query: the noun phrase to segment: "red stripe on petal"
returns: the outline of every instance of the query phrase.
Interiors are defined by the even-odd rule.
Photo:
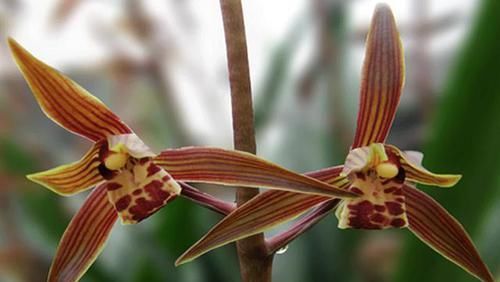
[[[40,61],[33,56],[12,39],[9,39],[9,44],[15,59],[20,69],[32,90],[35,97],[46,115],[60,125],[70,131],[94,141],[106,138],[107,136],[114,135],[131,133],[130,128],[125,124],[99,100],[90,94],[76,83],[54,69]]]
[[[97,187],[89,196],[76,215],[72,219],[61,240],[49,273],[48,281],[52,282],[59,281],[78,281],[94,261],[101,251],[105,244],[114,224],[117,219],[117,215],[113,207],[108,200],[105,184]]]
[[[409,221],[409,229],[420,239],[436,251],[474,276],[484,281],[494,281],[491,273],[481,258],[470,237],[461,224],[433,199],[424,193],[410,186],[407,185],[403,188],[406,199],[407,213]]]
[[[367,146],[372,143],[383,143],[387,137],[390,128],[392,124],[400,97],[404,79],[404,63],[403,52],[394,18],[389,7],[385,5],[378,5],[374,14],[368,36],[365,56],[365,60],[362,73],[360,105],[358,115],[357,128],[352,148]]]
[[[357,195],[309,177],[295,173],[277,165],[264,160],[254,155],[239,151],[226,150],[217,148],[199,147],[188,147],[184,148],[164,150],[160,155],[155,158],[155,163],[161,166],[171,174],[173,178],[179,181],[190,182],[200,182],[234,186],[239,186],[255,188],[263,188],[327,196],[347,198],[350,197],[356,197]]]
[[[54,261],[53,268],[58,269],[62,268],[62,266],[71,264],[71,267],[73,267],[75,263],[70,263],[73,257],[78,257],[79,253],[81,256],[82,249],[79,248],[80,245],[84,245],[85,240],[91,237],[89,233],[93,231],[92,225],[98,217],[93,217],[93,212],[83,212],[84,214],[79,218],[78,223],[72,232],[75,237],[68,243],[62,251],[57,253]],[[86,208],[87,211],[97,211],[102,209],[106,207],[107,203],[103,201],[91,201]],[[76,234],[86,234],[86,236],[78,238]],[[65,267],[67,272],[68,267]],[[98,194],[96,197],[100,197]]]
[[[284,191],[267,191],[258,195],[235,210],[227,216],[216,225],[201,239],[189,249],[177,260],[176,264],[181,264],[192,260],[213,249],[228,243],[259,233],[295,218],[319,204],[333,199],[328,197],[314,196],[288,192]],[[331,178],[340,174],[342,167],[337,167],[309,173],[312,176]],[[343,181],[344,177],[341,181],[334,180],[329,183],[339,183],[341,188],[345,189],[348,182]]]
[[[103,181],[104,180],[101,176],[97,168],[100,162],[98,158],[100,143],[96,143],[80,160],[70,164],[60,166],[50,170],[29,175],[28,176],[29,179],[42,185],[59,194],[66,196],[78,193],[90,188]]]
[[[181,264],[192,260],[213,249],[231,242],[259,233],[296,217],[318,204],[330,199],[326,197],[313,196],[282,191],[267,191],[260,194],[235,210],[227,216],[216,225],[201,239],[189,249],[177,260],[176,265]]]

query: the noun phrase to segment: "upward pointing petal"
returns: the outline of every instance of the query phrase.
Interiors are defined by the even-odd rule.
[[[89,93],[75,82],[34,57],[14,40],[9,37],[9,45],[16,62],[28,83],[33,93],[44,113],[50,118],[64,128],[72,132],[85,137],[93,141],[101,140],[108,136],[120,134],[131,133],[131,129],[125,124],[98,99]]]
[[[393,15],[389,7],[384,4],[379,4],[375,10],[369,32],[367,36],[365,58],[362,73],[360,105],[358,114],[357,127],[352,148],[366,146],[372,143],[383,143],[386,139],[393,121],[400,98],[401,93],[404,82],[404,59],[403,50],[399,35]]]

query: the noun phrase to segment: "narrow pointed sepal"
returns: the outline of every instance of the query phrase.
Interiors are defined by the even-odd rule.
[[[159,156],[155,158],[155,162],[169,172],[176,181],[211,183],[215,184],[254,188],[263,188],[295,192],[316,195],[343,198],[349,198],[356,197],[357,195],[335,186],[317,180],[310,177],[298,174],[251,154],[239,151],[226,150],[217,148],[199,147],[185,147],[187,148],[165,150]]]
[[[105,183],[97,187],[89,196],[76,215],[74,216],[66,230],[59,244],[56,254],[49,272],[48,282],[59,282],[63,281],[67,282],[78,281],[92,264],[103,249],[110,233],[117,219],[117,215],[113,207],[108,200]]]
[[[407,214],[409,221],[409,229],[421,240],[444,257],[456,264],[474,276],[483,281],[494,282],[491,272],[482,260],[469,235],[460,223],[443,208],[440,204],[424,193],[410,186],[406,185],[403,189],[406,198]]]
[[[10,38],[9,45],[16,62],[24,76],[41,108],[46,115],[64,128],[72,132],[85,137],[93,141],[101,140],[108,136],[113,135],[131,133],[131,129],[125,124],[109,109],[98,99],[89,93],[76,83],[56,70],[37,59],[14,40]]]
[[[399,101],[404,82],[404,59],[403,50],[399,35],[393,15],[389,7],[384,4],[379,4],[375,10],[372,20],[366,43],[366,50],[362,74],[360,102],[355,137],[352,148],[362,147],[375,143],[383,143],[386,139],[394,118]]]
[[[109,199],[118,213],[123,224],[135,224],[150,216],[176,197],[181,191],[179,184],[163,169],[152,162],[151,158],[146,158],[138,159],[130,158],[127,164],[117,175],[107,182],[107,187]]]
[[[461,175],[447,174],[436,174],[429,171],[422,166],[421,167],[421,163],[423,155],[412,152],[406,153],[401,151],[394,146],[386,145],[386,150],[390,151],[399,157],[400,165],[405,171],[406,176],[406,180],[417,183],[428,185],[443,187],[452,187],[461,179]]]
[[[275,191],[271,190],[260,194],[236,209],[217,224],[202,238],[192,246],[176,261],[176,265],[182,264],[191,261],[209,251],[221,246],[264,231],[295,218],[319,204],[332,199],[328,197],[317,196],[281,191]],[[331,183],[344,188],[348,183],[344,177],[341,177]],[[342,168],[336,170],[337,172],[337,178]],[[320,172],[319,175],[326,175]]]
[[[80,160],[67,165],[63,165],[47,171],[27,175],[27,178],[46,187],[58,194],[65,196],[69,196],[83,191],[93,187],[104,180],[97,169],[100,163],[98,155],[101,144],[97,142]]]

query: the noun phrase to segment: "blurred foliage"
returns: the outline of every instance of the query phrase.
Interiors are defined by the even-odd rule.
[[[61,212],[62,208],[60,204],[57,200],[58,197],[41,189],[37,189],[33,191],[29,190],[29,193],[23,193],[23,198],[22,202],[26,209],[26,211],[29,215],[31,220],[38,226],[43,229],[42,233],[55,242],[57,242],[65,227],[60,223],[68,220]],[[0,167],[7,173],[22,178],[27,174],[35,171],[36,165],[36,160],[18,144],[9,139],[5,138],[0,140]],[[27,182],[26,186],[33,186]],[[47,207],[51,207],[49,210]]]
[[[500,2],[496,0],[483,0],[475,25],[471,31],[463,51],[460,55],[454,72],[449,80],[435,118],[432,137],[425,150],[426,157],[423,162],[430,170],[462,173],[464,177],[457,186],[448,190],[424,189],[447,208],[466,228],[473,237],[477,239],[483,223],[500,191],[499,175],[500,171],[500,150],[497,149],[500,143],[500,72],[496,71],[500,63],[500,41],[498,37]],[[447,261],[415,238],[410,238],[407,243],[406,251],[401,261],[398,281],[475,281],[467,273]],[[498,262],[486,261],[489,265],[498,271]]]
[[[286,84],[289,75],[291,61],[290,59],[296,50],[304,33],[303,23],[299,20],[299,24],[295,24],[283,42],[280,43],[275,49],[270,57],[270,62],[267,68],[262,85],[258,92],[257,99],[255,103],[255,127],[257,131],[261,131],[265,125],[268,125],[276,108],[279,96],[283,93],[283,89]]]
[[[15,142],[7,137],[0,137],[0,170],[11,175],[22,176],[33,170],[35,166],[32,157],[21,147]]]

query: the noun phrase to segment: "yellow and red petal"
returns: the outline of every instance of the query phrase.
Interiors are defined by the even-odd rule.
[[[393,121],[396,112],[404,82],[404,58],[403,49],[393,15],[389,7],[384,4],[379,4],[375,10],[366,43],[366,50],[362,74],[360,103],[357,122],[357,126],[354,141],[352,147],[354,148],[366,146],[372,143],[384,143],[386,139]]]
[[[163,169],[152,162],[151,158],[135,159],[131,158],[124,169],[118,174],[110,180],[106,182],[110,202],[113,204],[120,217],[123,224],[135,224],[150,216],[176,197],[181,191],[179,184]]]
[[[46,115],[65,129],[94,141],[102,140],[111,135],[131,133],[131,129],[117,116],[98,99],[89,93],[76,83],[56,70],[37,59],[22,47],[14,40],[10,38],[9,45],[16,62],[24,76],[41,108]]]
[[[462,225],[438,203],[426,194],[406,184],[403,189],[406,198],[407,208],[407,213],[409,221],[409,229],[421,240],[444,257],[456,264],[474,276],[483,281],[493,282],[494,278],[486,265],[482,260],[470,237]]]
[[[190,261],[213,249],[238,240],[264,231],[291,220],[299,216],[319,204],[331,200],[329,197],[315,196],[284,191],[278,191],[270,190],[258,195],[235,210],[223,219],[216,225],[202,238],[192,246],[176,261],[176,265],[182,264]],[[345,188],[349,183],[345,177],[339,177],[338,175],[342,169],[340,166],[326,172],[322,171],[310,173],[322,176],[330,177],[332,171],[336,171],[338,178],[330,183],[339,187]]]
[[[69,196],[86,190],[93,187],[104,180],[98,170],[100,162],[98,154],[100,149],[101,144],[100,142],[93,145],[93,146],[80,160],[70,164],[57,167],[53,169],[42,172],[31,174],[26,177],[31,180],[44,186],[58,194],[65,196]]]
[[[177,181],[210,183],[222,185],[256,188],[263,188],[288,191],[308,194],[344,198],[351,198],[357,196],[353,193],[349,192],[334,186],[317,180],[310,177],[298,174],[262,159],[252,154],[239,151],[227,150],[217,148],[201,147],[185,147],[187,148],[165,150],[160,155],[155,158],[155,162],[169,172]]]
[[[343,165],[338,165],[340,166],[335,166],[322,169],[305,173],[306,176],[313,178],[322,182],[324,182],[335,185],[336,181],[337,181],[339,176],[343,170]],[[345,184],[341,183],[337,183],[337,184],[342,186]]]
[[[267,191],[260,194],[232,212],[217,224],[205,235],[177,259],[176,266],[193,260],[209,251],[229,243],[236,241],[261,232],[293,219],[320,203],[332,199],[327,197],[306,195],[307,194],[292,193],[284,191]]]
[[[104,247],[110,233],[117,219],[117,214],[113,207],[108,200],[105,184],[97,186],[88,197],[83,205],[71,221],[64,234],[59,244],[56,254],[49,272],[48,282],[55,282],[66,281],[69,282],[79,280],[95,260]]]
[[[443,187],[449,187],[453,186],[461,179],[461,175],[445,174],[436,174],[429,171],[420,165],[423,157],[422,155],[418,155],[414,152],[409,154],[401,151],[394,146],[390,145],[386,145],[386,150],[387,150],[395,154],[399,159],[401,167],[405,170],[406,180],[417,183],[436,186]]]

